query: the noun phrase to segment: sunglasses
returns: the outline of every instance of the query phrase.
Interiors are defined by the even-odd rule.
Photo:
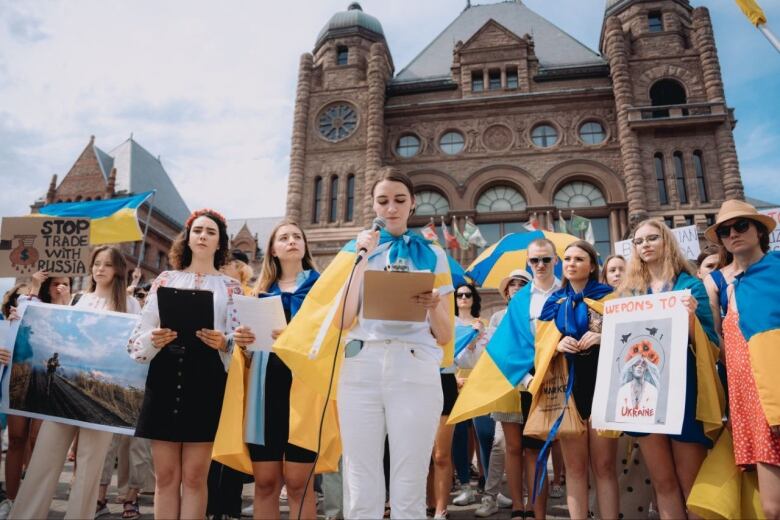
[[[634,238],[632,241],[633,244],[638,247],[642,245],[645,242],[650,243],[654,243],[658,241],[662,236],[655,234],[653,235],[649,235],[643,238]]]
[[[552,257],[533,257],[528,259],[528,262],[533,265],[537,265],[541,262],[544,264],[550,264],[552,261]]]
[[[716,230],[716,235],[721,239],[729,237],[731,233],[732,228],[739,233],[744,233],[749,229],[750,225],[750,221],[747,219],[740,219],[732,224],[728,225],[723,225],[719,226]]]
[[[456,296],[457,298],[462,299],[469,299],[473,297],[472,293],[468,292],[470,293],[457,293]]]

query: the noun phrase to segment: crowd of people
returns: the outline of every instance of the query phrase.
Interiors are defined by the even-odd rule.
[[[361,232],[345,250],[361,254],[343,281],[325,327],[336,327],[343,342],[334,390],[342,452],[337,472],[317,474],[318,453],[291,434],[302,421],[314,431],[322,424],[320,416],[295,417],[293,393],[301,375],[280,353],[247,350],[261,334],[294,342],[309,300],[317,297],[319,275],[301,226],[284,219],[272,230],[256,283],[246,254],[229,249],[225,217],[209,208],[193,212],[168,255],[173,269],[142,285],[137,269],[128,285],[125,259],[116,246],[96,247],[89,262],[90,284],[83,293],[71,295],[69,278],[39,272],[6,293],[2,305],[4,319],[18,319],[17,307],[31,301],[140,315],[127,349],[132,360],[150,365],[134,437],[14,415],[7,416],[8,446],[5,463],[5,501],[0,504],[0,518],[46,518],[66,459],[76,461],[65,518],[96,518],[108,513],[108,488],[116,465],[124,519],[139,517],[138,494],[153,491],[155,518],[279,518],[281,497],[286,496],[292,518],[316,518],[319,496],[327,518],[448,518],[449,503],[463,506],[480,502],[473,514],[486,518],[507,507],[513,518],[546,518],[549,498],[565,498],[571,518],[696,518],[687,502],[705,460],[724,427],[733,435],[734,464],[755,474],[764,517],[780,519],[780,389],[773,374],[780,365],[777,347],[780,312],[775,304],[780,256],[769,251],[769,237],[776,223],[742,201],[726,201],[705,236],[710,243],[695,265],[684,258],[671,231],[661,220],[644,220],[633,229],[631,259],[613,255],[601,261],[593,245],[580,239],[561,251],[546,237],[532,242],[527,249],[527,265],[518,265],[501,283],[498,290],[508,307],[483,317],[480,289],[471,283],[452,284],[445,250],[407,229],[416,204],[410,179],[396,169],[385,168],[371,189],[374,211],[386,226]],[[689,289],[684,301],[689,327],[683,427],[679,436],[594,430],[591,422],[605,301],[617,297],[642,295]],[[400,322],[365,317],[363,289],[368,272],[395,269],[435,273],[434,289],[414,296],[408,304],[425,310],[424,322]],[[197,341],[185,342],[175,330],[161,327],[157,296],[158,287],[212,291],[214,303],[214,328],[198,330]],[[580,434],[556,437],[533,422],[544,378],[560,370],[570,373],[571,416]],[[234,296],[280,297],[288,327],[278,330],[254,330],[240,322]],[[240,428],[252,475],[211,459],[218,428]],[[239,358],[246,386],[243,420],[235,425],[220,424],[227,378]],[[624,400],[637,403],[647,397],[631,380],[653,369],[640,358],[629,369]],[[510,365],[513,379],[507,392],[492,376]],[[242,511],[242,488],[254,481],[253,504]],[[6,364],[24,354],[1,346],[0,363]],[[469,396],[499,396],[483,406],[468,407]],[[549,454],[553,471],[545,478]]]

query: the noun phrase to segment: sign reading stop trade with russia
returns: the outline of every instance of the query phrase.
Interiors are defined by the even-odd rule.
[[[87,268],[90,252],[89,242],[90,230],[90,220],[82,218],[66,218],[43,216],[30,216],[26,217],[3,217],[0,229],[0,277],[11,277],[28,276],[37,271],[48,271],[51,275],[79,276],[87,274]]]

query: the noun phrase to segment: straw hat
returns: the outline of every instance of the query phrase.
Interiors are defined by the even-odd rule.
[[[509,284],[513,279],[518,280],[524,280],[528,283],[532,282],[532,277],[526,270],[522,269],[517,269],[513,271],[499,283],[499,293],[506,298],[505,294],[507,288]]]
[[[751,205],[743,201],[737,200],[727,200],[722,205],[717,215],[717,219],[713,225],[707,228],[704,234],[709,241],[715,244],[722,243],[717,236],[716,231],[720,224],[726,221],[737,218],[745,218],[759,222],[765,226],[770,233],[776,226],[775,220],[770,216],[761,214]]]

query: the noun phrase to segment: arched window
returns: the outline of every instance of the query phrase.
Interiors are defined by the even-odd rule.
[[[677,81],[670,79],[664,79],[654,83],[650,90],[651,106],[685,105],[687,101],[685,90],[683,86]],[[654,118],[669,117],[669,109],[660,109],[652,112]]]
[[[708,202],[708,193],[706,185],[706,181],[703,162],[703,155],[701,151],[698,150],[693,153],[693,160],[700,202]]]
[[[675,171],[675,179],[679,202],[684,204],[688,203],[688,197],[685,179],[683,156],[681,152],[675,152],[673,156]]]
[[[668,195],[666,185],[665,170],[663,154],[657,152],[654,156],[654,164],[657,186],[660,205],[665,205],[669,203]]]
[[[439,192],[431,190],[424,190],[416,192],[415,197],[416,207],[415,214],[423,216],[434,215],[446,215],[450,209],[448,200],[442,195]]]
[[[345,216],[344,220],[348,222],[353,220],[354,216],[354,200],[355,178],[354,174],[350,174],[347,179],[347,188],[345,210]]]
[[[463,135],[459,132],[455,131],[451,131],[444,134],[440,139],[439,146],[444,153],[450,155],[455,155],[462,151],[465,143]]]
[[[407,158],[415,156],[420,151],[420,141],[417,136],[409,134],[401,137],[398,141],[396,148],[396,152],[400,157]]]
[[[476,205],[476,211],[479,213],[486,213],[512,211],[522,211],[526,209],[527,205],[526,201],[522,194],[515,189],[509,186],[496,186],[488,189],[481,194]]]
[[[558,141],[558,134],[555,128],[547,124],[542,124],[537,126],[532,130],[531,135],[532,140],[535,145],[542,148],[553,146]]]
[[[318,223],[319,221],[322,204],[322,196],[323,186],[322,188],[323,181],[321,176],[317,176],[314,181],[314,193],[312,213],[312,223]]]
[[[583,124],[580,128],[580,138],[584,143],[593,145],[602,143],[606,138],[606,133],[603,127],[599,122],[594,121],[590,121]]]
[[[606,206],[606,201],[601,191],[595,186],[589,183],[581,181],[575,181],[565,185],[556,192],[554,198],[554,205],[559,208],[572,208],[589,207]]]
[[[338,193],[338,184],[339,180],[337,176],[332,176],[330,184],[330,193],[329,216],[329,222],[335,222],[337,219]]]

